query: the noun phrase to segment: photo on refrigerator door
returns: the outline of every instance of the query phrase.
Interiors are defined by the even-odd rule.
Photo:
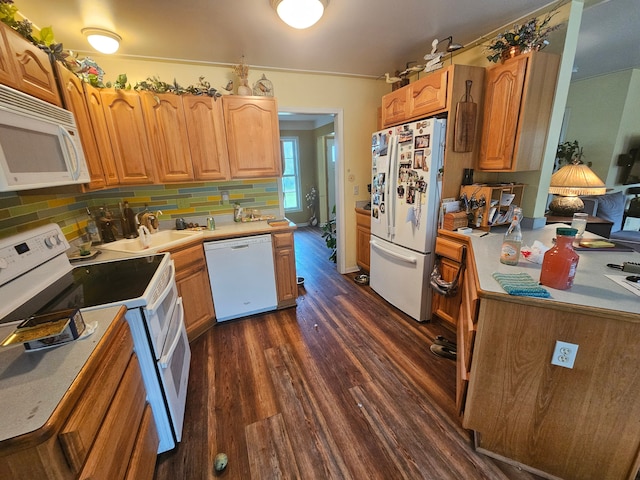
[[[414,153],[414,158],[413,167],[416,169],[425,169],[424,166],[424,150],[416,150]],[[428,171],[428,167],[426,170]]]
[[[388,152],[388,135],[384,132],[383,132],[372,135],[372,154],[373,158],[380,156],[386,156]]]
[[[416,149],[420,149],[429,148],[430,146],[430,135],[428,134],[426,135],[419,135],[415,137],[415,147]]]
[[[413,138],[413,129],[411,129],[409,125],[406,125],[399,127],[398,136],[398,143],[400,144],[404,144],[410,142],[412,142]]]

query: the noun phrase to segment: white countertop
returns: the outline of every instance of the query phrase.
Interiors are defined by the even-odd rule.
[[[2,410],[0,417],[0,442],[38,430],[46,423],[83,367],[117,314],[120,307],[110,307],[81,313],[86,325],[96,323],[96,330],[90,335],[59,346],[37,351],[27,352],[21,344],[7,347],[0,347],[0,403]],[[0,341],[9,335],[15,328],[15,324],[0,325]]]
[[[559,290],[544,286],[551,293],[551,299],[540,299],[546,301],[556,301],[575,305],[590,306],[618,311],[640,314],[640,297],[605,276],[609,275],[628,276],[633,274],[609,268],[606,264],[621,264],[626,261],[640,262],[640,252],[587,251],[582,250],[577,252],[580,257],[573,286],[567,290]],[[492,276],[493,272],[508,273],[527,272],[534,280],[539,281],[541,265],[530,262],[521,257],[517,266],[510,266],[500,263],[499,259],[503,236],[507,227],[497,227],[484,237],[472,235],[472,242],[481,291],[507,294]],[[558,223],[533,230],[523,230],[523,246],[531,246],[536,239],[550,248],[558,226]],[[586,232],[584,238],[602,238]]]

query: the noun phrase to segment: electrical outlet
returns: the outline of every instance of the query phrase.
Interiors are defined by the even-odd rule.
[[[359,185],[354,185],[353,189],[354,195],[359,195]]]
[[[577,352],[579,345],[560,341],[556,341],[554,352],[552,357],[551,364],[571,369],[573,368],[576,357]]]
[[[228,204],[229,202],[229,192],[227,191],[222,191],[221,194],[222,204]]]

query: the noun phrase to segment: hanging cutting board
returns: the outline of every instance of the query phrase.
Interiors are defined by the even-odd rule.
[[[466,90],[464,99],[457,104],[456,114],[454,128],[454,152],[470,152],[473,148],[475,137],[475,128],[477,116],[477,104],[472,100],[471,93],[472,80],[466,80]]]

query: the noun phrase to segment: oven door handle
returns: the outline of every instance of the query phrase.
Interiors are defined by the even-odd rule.
[[[158,298],[152,305],[148,305],[146,309],[150,317],[154,316],[156,314],[156,310],[162,303],[171,291],[175,282],[175,267],[174,262],[172,259],[170,262],[170,268],[171,272],[168,280],[167,285],[162,293]]]
[[[159,361],[160,367],[164,369],[168,368],[172,358],[173,354],[179,343],[181,339],[182,335],[182,325],[184,321],[184,309],[182,303],[182,297],[178,297],[175,307],[178,309],[179,315],[177,322],[180,327],[176,329],[176,334],[172,341],[171,345],[166,353],[162,355]]]

